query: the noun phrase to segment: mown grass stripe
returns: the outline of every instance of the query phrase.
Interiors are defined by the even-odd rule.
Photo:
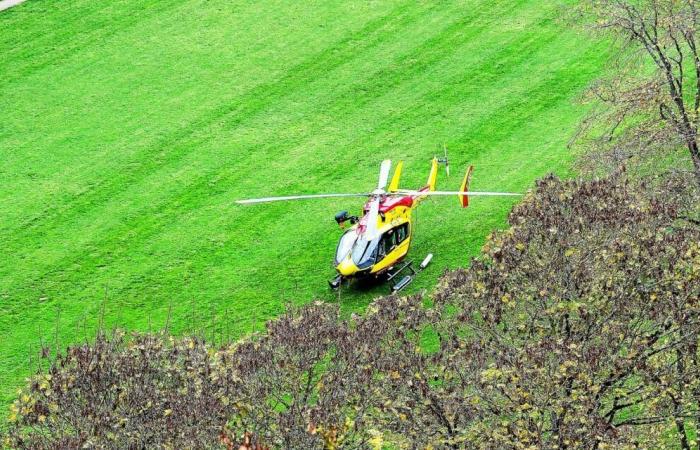
[[[382,71],[371,79],[362,89],[367,92],[374,92],[379,88],[387,91],[407,80],[412,79],[426,67],[434,64],[439,60],[454,52],[454,47],[458,47],[452,40],[459,35],[460,25],[464,24],[464,20],[458,20],[451,26],[432,39],[425,42],[394,63],[390,71]],[[355,108],[363,107],[373,99],[369,96],[356,96],[356,87],[335,92],[326,101],[332,109],[342,109],[345,104],[353,101]],[[197,195],[203,195],[200,199],[202,204],[208,201],[205,188],[211,183],[211,178],[216,170],[198,176],[199,181],[180,188],[187,197],[192,197],[193,191]],[[188,204],[190,208],[197,208],[198,204],[186,201],[186,197],[181,198],[169,196],[154,208],[153,205],[143,205],[141,214],[150,214],[153,210],[167,211],[167,204]],[[72,255],[70,260],[57,261],[55,265],[62,267],[69,266],[79,260],[85,259],[87,255],[79,254]],[[502,58],[497,54],[493,54],[490,59],[483,59],[481,65],[473,68],[478,72]],[[273,152],[279,152],[279,147],[273,144],[261,147],[255,150],[262,156],[266,153],[271,157]],[[420,59],[421,63],[406,65],[406,61],[413,61],[417,55],[424,54],[427,47],[432,49],[430,59]],[[304,142],[286,139],[287,148],[304,146]],[[110,248],[106,242],[90,242],[89,245],[99,248]],[[247,177],[242,175],[231,179],[230,184],[234,185],[241,182]],[[60,234],[69,231],[55,227],[55,232]],[[68,227],[72,226],[67,216],[63,217]],[[104,208],[110,208],[114,211],[114,206],[105,203]],[[337,121],[341,121],[342,115],[335,115]],[[106,214],[108,211],[100,211],[93,214]],[[546,39],[540,39],[541,46],[546,43]],[[437,53],[438,48],[447,53]],[[138,212],[131,210],[131,215],[136,213],[138,218]],[[300,186],[289,185],[289,189]],[[44,273],[37,275],[43,279]],[[167,166],[159,170],[166,171]],[[79,211],[84,215],[88,211]],[[523,54],[518,51],[513,54]],[[57,225],[63,222],[53,222]],[[446,42],[441,41],[450,37]],[[518,40],[515,36],[512,41]],[[531,45],[525,42],[524,46]],[[122,200],[127,202],[127,197]],[[441,45],[435,45],[440,41]],[[144,238],[149,239],[150,235]]]
[[[184,0],[171,10],[125,19],[126,28],[74,48],[64,40],[82,23],[75,17],[65,20],[65,28],[47,34],[37,47],[13,37],[0,37],[0,49],[10,41],[19,60],[0,63],[1,71],[26,70],[26,77],[0,83],[0,108],[11,113],[0,131],[0,173],[11,181],[12,191],[0,190],[2,250],[0,269],[0,341],[11,343],[0,347],[0,397],[8,398],[28,369],[25,362],[27,346],[52,327],[56,309],[61,308],[61,344],[72,342],[95,325],[95,313],[107,289],[107,323],[143,329],[163,322],[169,303],[174,309],[172,329],[180,333],[201,326],[220,329],[225,316],[234,321],[240,334],[280,311],[285,300],[301,304],[316,296],[331,300],[324,287],[337,234],[330,217],[333,208],[358,208],[357,202],[333,201],[236,209],[232,199],[262,193],[354,190],[376,178],[376,162],[385,157],[406,159],[405,185],[418,185],[425,177],[428,158],[446,141],[456,171],[469,161],[477,164],[474,187],[521,190],[547,170],[565,170],[569,157],[564,145],[580,113],[571,101],[604,64],[595,43],[583,41],[554,22],[557,6],[541,0],[513,0],[428,3],[323,3],[293,4]],[[501,226],[511,201],[475,201],[468,211],[458,210],[450,199],[429,202],[419,213],[414,254],[435,253],[435,262],[410,289],[429,288],[444,268],[465,264],[491,228]],[[87,37],[102,34],[101,5],[76,2],[86,14]],[[384,290],[343,292],[344,308],[355,311]],[[49,79],[53,73],[85,81],[93,103],[74,95],[75,82],[62,87]],[[29,14],[0,22],[25,25],[14,37],[41,33],[40,21]],[[73,53],[41,68],[44,47],[70,48]],[[24,100],[43,114],[35,129],[19,119],[19,111],[32,114]],[[90,114],[83,125],[72,111],[51,112],[54,105]],[[70,17],[68,11],[46,12],[48,22]],[[302,16],[303,29],[275,25]],[[159,44],[150,49],[138,40],[156,36]],[[140,85],[133,74],[140,73],[153,88]],[[141,7],[126,4],[125,17]],[[139,66],[127,65],[129,57],[139,58]],[[56,92],[44,92],[41,83],[48,83]],[[457,182],[440,177],[442,187]],[[132,82],[139,96],[126,91]],[[247,12],[232,14],[229,5]],[[165,8],[162,2],[152,2],[152,8]],[[228,42],[238,36],[240,48]]]

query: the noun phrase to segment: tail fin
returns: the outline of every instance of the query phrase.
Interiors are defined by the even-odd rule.
[[[427,182],[427,186],[429,189],[429,191],[434,191],[435,189],[437,175],[438,169],[438,159],[433,157],[432,161],[431,168]]]
[[[458,196],[461,204],[463,208],[469,207],[469,202],[468,191],[472,173],[474,167],[470,165],[467,170],[460,188],[460,193]]]
[[[399,162],[395,169],[394,174],[391,180],[388,191],[391,192],[396,192],[399,188],[399,186],[402,170],[403,161],[399,161]]]
[[[430,191],[434,191],[436,186],[436,182],[438,167],[442,163],[445,167],[446,173],[449,178],[449,163],[447,155],[447,151],[445,147],[445,154],[444,158],[439,159],[436,157],[433,158],[430,173],[428,178],[427,185]]]

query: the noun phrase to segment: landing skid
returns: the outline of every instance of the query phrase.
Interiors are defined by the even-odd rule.
[[[433,255],[429,253],[421,263],[417,271],[412,267],[413,261],[404,262],[397,270],[391,269],[388,279],[391,285],[391,292],[396,293],[400,291],[410,284],[418,273],[424,270],[431,262]],[[399,276],[406,271],[410,272],[399,279]]]
[[[386,281],[388,281],[391,287],[391,294],[396,293],[407,287],[414,279],[417,274],[425,269],[431,261],[433,256],[432,254],[428,254],[422,262],[417,270],[413,266],[413,260],[406,261],[397,266],[390,268],[387,272]],[[338,290],[342,285],[344,281],[351,281],[338,274],[336,277],[328,281],[329,287],[333,290]],[[378,281],[380,279],[372,278]]]
[[[410,260],[403,263],[397,268],[390,269],[387,279],[391,286],[391,293],[397,293],[409,285],[413,280],[417,273],[412,265],[414,261]],[[407,274],[403,276],[400,275],[407,272]]]

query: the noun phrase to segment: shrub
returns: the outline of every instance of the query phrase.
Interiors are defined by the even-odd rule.
[[[440,305],[458,310],[443,339],[443,349],[452,341],[457,343],[452,353],[463,361],[458,375],[467,379],[464,397],[472,406],[475,419],[461,427],[467,440],[480,448],[597,448],[605,445],[661,447],[660,435],[670,427],[682,448],[689,448],[690,427],[698,430],[700,298],[700,233],[697,227],[680,217],[686,212],[681,202],[669,202],[668,189],[657,195],[646,188],[633,187],[620,177],[588,182],[563,181],[551,176],[539,181],[536,190],[510,213],[510,230],[490,236],[482,256],[467,270],[456,271],[445,278],[437,296]]]
[[[670,434],[677,447],[690,448],[700,415],[700,229],[696,218],[697,194],[685,189],[686,183],[670,180],[652,187],[631,185],[620,174],[600,181],[563,181],[549,175],[510,214],[510,229],[490,235],[481,255],[470,267],[445,274],[433,298],[391,296],[374,300],[363,316],[341,321],[337,306],[313,303],[268,323],[265,332],[216,349],[200,339],[138,334],[98,335],[94,343],[74,346],[56,360],[48,373],[35,374],[14,404],[6,445],[27,448],[85,447],[154,448],[381,448],[388,443],[396,448],[602,448],[663,447]]]

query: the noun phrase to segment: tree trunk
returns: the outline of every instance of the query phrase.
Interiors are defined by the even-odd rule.
[[[680,445],[683,450],[690,450],[690,447],[686,432],[684,420],[680,418],[676,418],[675,421],[676,426]]]
[[[683,413],[682,401],[683,401],[683,380],[686,373],[686,367],[682,350],[677,348],[676,352],[677,360],[676,367],[678,383],[678,387],[681,397],[678,399],[673,396],[671,398],[675,406],[675,423],[677,430],[680,445],[683,450],[691,450],[690,447],[686,431],[684,418],[680,417]],[[696,145],[696,151],[697,149],[697,143]]]
[[[699,188],[700,186],[700,149],[698,145],[697,140],[693,139],[686,144],[690,152],[694,168],[694,172]]]

